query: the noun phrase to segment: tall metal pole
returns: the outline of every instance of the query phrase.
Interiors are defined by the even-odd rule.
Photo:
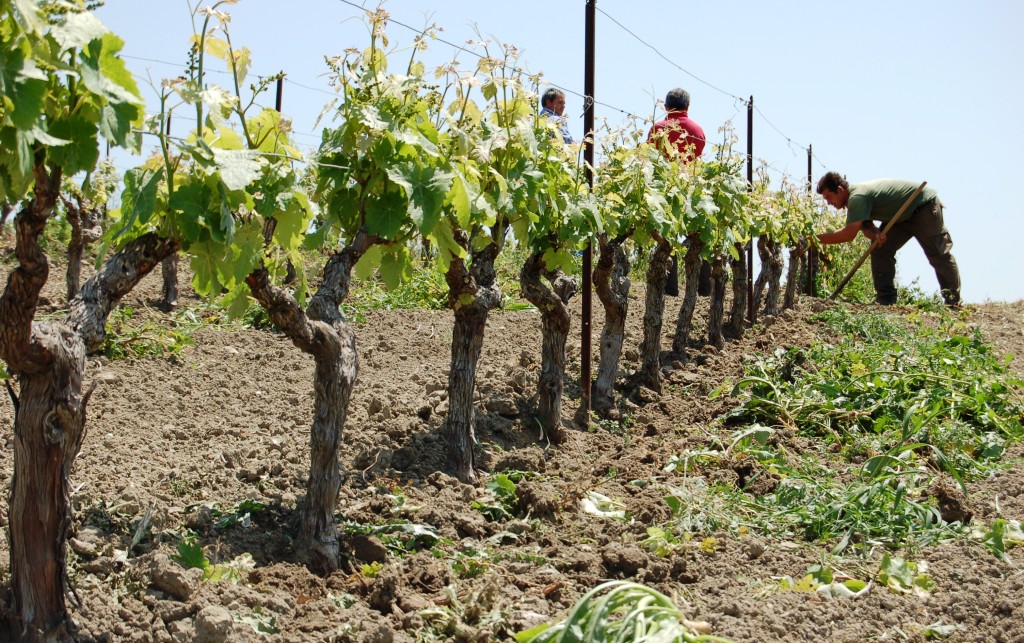
[[[812,153],[813,145],[809,144],[807,152],[807,173],[808,193],[812,193],[813,189],[812,166],[813,151]]]
[[[595,104],[594,99],[595,92],[596,0],[587,0],[585,12],[585,40],[584,117],[584,153],[585,169],[588,185],[593,186]],[[584,251],[582,261],[583,280],[581,326],[581,387],[582,409],[588,418],[592,405],[591,389],[592,285],[592,264],[593,244],[591,241]]]
[[[747,117],[748,138],[747,136],[747,177],[749,189],[753,188],[753,129],[754,107],[754,98],[751,94],[748,104]],[[748,241],[747,252],[747,289],[748,319],[751,324],[756,323],[756,318],[753,291],[753,283],[754,279],[753,270],[753,240]]]
[[[283,86],[283,81],[284,75],[283,70],[277,78],[276,87],[276,95],[275,110],[280,114],[282,110]]]
[[[815,285],[818,259],[818,252],[816,247],[812,247],[808,249],[807,260],[807,276],[805,288],[805,294],[812,297],[817,296]],[[807,154],[807,187],[809,195],[813,193],[813,169],[812,165],[813,153],[813,146],[809,144]]]

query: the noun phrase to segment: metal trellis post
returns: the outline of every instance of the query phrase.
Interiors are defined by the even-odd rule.
[[[593,183],[595,102],[594,103],[595,84],[596,0],[587,0],[585,12],[585,46],[584,111],[584,152],[585,170],[588,183],[592,187]],[[582,409],[588,417],[592,406],[591,393],[592,353],[591,349],[592,327],[592,263],[593,245],[592,240],[584,251],[582,259],[583,286],[582,291],[581,331],[581,395]]]
[[[748,319],[751,326],[756,322],[756,312],[754,308],[753,285],[753,238],[748,241],[747,248],[747,291]],[[748,104],[747,115],[748,138],[747,136],[747,177],[749,189],[753,189],[753,130],[754,98],[751,94]]]

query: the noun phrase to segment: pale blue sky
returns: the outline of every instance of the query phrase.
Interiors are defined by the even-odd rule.
[[[746,108],[740,99],[755,96],[754,155],[798,180],[806,177],[808,143],[814,145],[814,180],[829,168],[844,173],[852,183],[886,176],[929,182],[946,205],[946,219],[962,274],[964,300],[972,302],[1024,299],[1024,200],[1014,193],[1024,139],[1020,108],[1024,101],[1020,78],[1024,41],[1017,32],[1024,21],[1024,4],[1015,0],[981,0],[972,4],[945,0],[867,0],[855,4],[799,0],[777,3],[730,0],[696,3],[643,0],[598,0],[596,101],[597,116],[618,124],[625,112],[648,116],[668,89],[681,85],[693,95],[690,113],[710,134],[731,119],[745,149]],[[325,81],[323,57],[369,43],[358,9],[340,0],[241,0],[231,7],[233,42],[252,49],[254,73],[287,72],[282,110],[293,119],[298,142],[311,148],[318,142],[313,123],[331,93]],[[443,39],[459,44],[482,35],[523,49],[522,66],[569,90],[566,109],[573,136],[582,136],[583,47],[585,0],[497,2],[392,0],[384,4],[394,20],[419,28],[429,21],[444,27]],[[186,0],[110,0],[96,14],[126,41],[129,68],[156,81],[176,75],[184,64],[191,28]],[[913,240],[899,254],[901,283],[917,278],[926,293],[937,290],[936,278]],[[454,48],[437,42],[426,60],[433,65],[452,58]],[[407,44],[413,33],[395,23],[388,32],[394,42]],[[614,21],[632,31],[662,55],[637,40]]]

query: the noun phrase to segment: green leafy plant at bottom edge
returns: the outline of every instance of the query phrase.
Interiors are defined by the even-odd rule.
[[[1024,532],[1020,521],[998,518],[993,521],[991,528],[985,532],[976,528],[972,534],[974,538],[980,539],[986,548],[998,558],[1006,562],[1012,562],[1007,550],[1014,546],[1024,544]]]
[[[826,599],[855,597],[863,595],[870,590],[871,584],[858,579],[848,577],[835,573],[829,566],[821,565],[812,565],[807,570],[806,574],[796,581],[789,576],[778,578],[779,585],[784,590],[798,592],[813,592]]]
[[[201,581],[206,582],[214,582],[225,581],[236,584],[242,580],[242,574],[250,571],[255,568],[255,564],[250,553],[243,553],[228,563],[214,564],[206,557],[203,548],[198,543],[194,534],[187,534],[179,542],[177,546],[178,553],[169,557],[184,567],[200,569],[202,573]]]
[[[636,583],[621,581],[612,581],[597,586],[582,597],[570,611],[565,619],[555,624],[543,624],[515,635],[517,643],[562,643],[572,641],[590,641],[595,642],[628,640],[633,642],[698,643],[729,643],[726,639],[699,632],[710,628],[707,624],[688,621],[670,598],[651,588]]]
[[[276,624],[277,621],[276,616],[264,613],[262,607],[258,605],[253,607],[251,615],[246,616],[242,615],[234,615],[233,619],[237,622],[249,625],[256,632],[262,634],[279,634],[280,630]]]
[[[935,589],[935,581],[926,573],[927,565],[925,561],[917,563],[893,556],[886,553],[883,558],[878,575],[878,582],[892,591],[900,593],[913,593],[920,596],[925,596]]]

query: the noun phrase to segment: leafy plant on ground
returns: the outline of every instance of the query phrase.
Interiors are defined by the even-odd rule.
[[[1024,531],[1020,520],[1009,520],[1002,518],[996,518],[988,529],[976,528],[972,534],[974,538],[979,539],[990,552],[1000,559],[1006,562],[1012,562],[1007,550],[1015,546],[1024,545]]]
[[[101,350],[110,360],[120,360],[130,358],[159,357],[180,354],[185,348],[196,344],[192,334],[186,330],[179,330],[178,325],[172,322],[170,329],[163,324],[149,321],[144,322],[140,325],[133,324],[135,313],[131,306],[122,306],[114,311],[109,317],[106,334]]]
[[[438,534],[435,527],[425,524],[416,524],[403,520],[396,520],[378,524],[366,524],[340,520],[341,533],[347,535],[371,535],[377,537],[391,553],[399,555],[433,547],[443,540]]]
[[[480,512],[490,521],[500,521],[513,519],[518,507],[518,499],[515,482],[506,474],[497,474],[488,479],[484,486],[489,493],[489,497],[471,502],[471,507]]]
[[[360,568],[362,575],[368,578],[376,578],[383,569],[383,563],[375,560],[374,562],[363,564]]]
[[[226,529],[233,526],[239,525],[243,527],[248,527],[251,523],[251,518],[253,514],[263,511],[266,508],[264,504],[251,499],[247,499],[238,503],[228,510],[221,510],[216,502],[210,508],[211,513],[216,521],[215,525],[217,529]]]
[[[255,605],[249,615],[233,615],[234,621],[248,625],[257,633],[266,635],[271,634],[278,634],[281,632],[276,623],[277,618],[271,614],[265,613],[260,605]]]
[[[517,643],[566,643],[574,641],[631,641],[635,643],[672,642],[686,643],[709,642],[723,642],[728,640],[705,633],[711,628],[707,624],[688,621],[670,598],[651,588],[635,583],[619,581],[612,581],[601,584],[588,592],[577,602],[564,619],[554,624],[544,624],[516,635]]]
[[[877,577],[879,584],[886,587],[891,591],[899,593],[913,593],[919,596],[925,596],[931,593],[935,588],[935,582],[927,573],[927,565],[925,561],[915,562],[885,553],[883,557]]]
[[[785,526],[802,530],[807,539],[838,540],[837,551],[860,542],[879,541],[895,546],[909,540],[922,544],[955,535],[957,528],[946,525],[928,489],[941,473],[950,475],[962,486],[997,469],[1007,444],[1024,436],[1024,407],[1013,388],[1020,382],[1006,371],[1006,362],[995,357],[980,335],[949,314],[913,313],[906,324],[882,313],[854,314],[840,305],[821,313],[816,320],[841,336],[836,344],[816,344],[807,349],[780,349],[750,362],[733,392],[742,402],[725,420],[753,422],[753,426],[739,430],[729,449],[733,457],[750,457],[781,479],[774,492],[752,499],[737,497],[749,520],[767,529]],[[784,449],[781,439],[764,431],[795,431],[822,445],[818,458],[828,462],[836,452],[843,460],[826,468],[811,458],[798,459]]]
[[[194,568],[202,570],[202,582],[216,582],[225,581],[235,585],[242,580],[243,576],[256,567],[250,553],[244,553],[227,563],[214,564],[206,556],[203,548],[198,542],[196,535],[191,532],[186,532],[179,541],[177,548],[177,554],[173,554],[170,558],[187,568]]]
[[[784,590],[799,592],[813,592],[826,599],[855,597],[867,592],[872,587],[870,583],[835,572],[830,566],[818,564],[809,567],[805,575],[796,580],[787,576],[778,579],[779,586]]]
[[[485,549],[468,548],[464,550],[456,552],[451,562],[451,567],[454,574],[458,577],[463,579],[480,577],[490,570],[494,562],[494,558],[490,552]]]

